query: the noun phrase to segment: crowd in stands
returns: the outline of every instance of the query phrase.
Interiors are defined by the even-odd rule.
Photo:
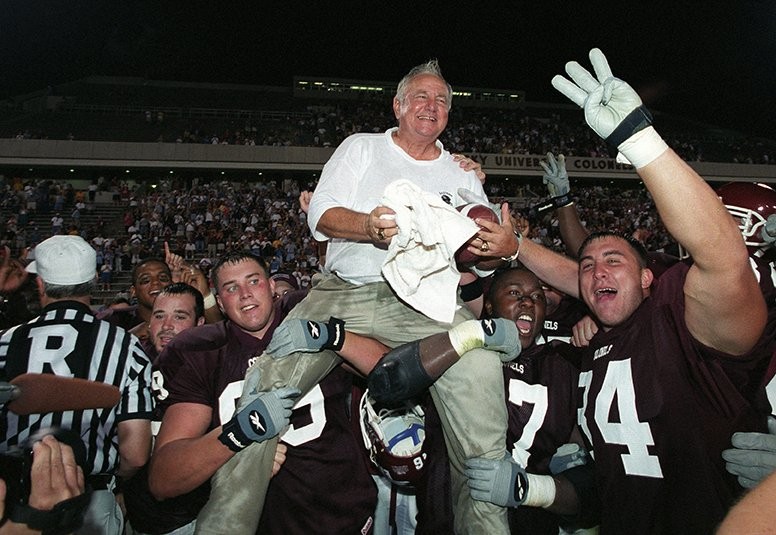
[[[455,153],[518,154],[531,154],[542,155],[550,152],[582,157],[611,157],[610,152],[604,141],[590,131],[583,121],[564,118],[560,113],[534,114],[527,110],[486,110],[454,107],[451,111],[450,125],[440,138],[446,148]],[[371,133],[382,132],[394,125],[395,119],[384,112],[384,106],[361,102],[358,106],[317,108],[308,107],[309,117],[288,122],[288,126],[267,125],[263,127],[251,125],[242,128],[238,125],[220,132],[210,131],[201,125],[188,128],[175,138],[174,142],[221,144],[336,147],[348,136],[354,133]],[[690,133],[676,131],[669,137],[671,146],[686,161],[722,161],[747,164],[776,164],[776,146],[768,146],[761,140],[742,138],[701,138]]]
[[[314,105],[272,114],[273,119],[178,119],[149,111],[143,112],[136,127],[148,129],[144,141],[238,145],[335,147],[350,134],[361,132],[381,132],[394,125],[395,120],[383,102],[363,102]],[[453,106],[448,127],[439,140],[453,153],[530,154],[542,155],[550,152],[583,157],[610,157],[609,152],[604,142],[590,130],[576,114],[566,117],[564,110],[545,108],[500,109]],[[670,145],[685,161],[712,161],[748,164],[776,164],[776,143],[734,134],[711,134],[700,127],[692,128],[674,123],[667,117],[662,129]],[[36,126],[15,132],[16,139],[35,139],[46,138],[75,139],[72,129],[66,128],[60,132],[48,132]],[[74,114],[61,114],[56,123],[66,125]],[[115,141],[137,141],[128,137],[123,139],[117,131]]]
[[[79,212],[89,213],[94,207],[94,197],[89,190],[76,190],[65,181],[13,179],[2,182],[0,198],[0,246],[8,246],[15,258],[22,255],[25,250],[53,234],[78,234],[95,246],[101,289],[119,293],[127,289],[111,285],[114,274],[129,271],[145,257],[163,257],[164,243],[187,260],[198,265],[206,274],[214,261],[225,252],[233,250],[250,250],[266,259],[271,272],[284,271],[293,274],[301,287],[306,287],[320,263],[318,245],[312,238],[306,224],[306,215],[300,208],[298,198],[300,189],[314,189],[315,183],[277,182],[270,180],[258,183],[213,182],[209,183],[161,182],[158,188],[139,187],[131,192],[128,185],[114,179],[100,184],[99,188],[114,190],[113,200],[123,213],[117,221],[106,221],[99,215],[88,223],[80,220]],[[638,182],[621,185],[594,186],[573,188],[581,220],[589,229],[614,228],[631,233],[636,231],[651,251],[667,248],[672,242],[659,220],[650,197]],[[560,251],[563,250],[557,219],[550,216],[540,220],[532,220],[529,238]],[[492,203],[512,199],[503,184],[494,181],[486,184]],[[529,215],[530,210],[514,210],[515,215]],[[35,225],[41,218],[51,225]]]

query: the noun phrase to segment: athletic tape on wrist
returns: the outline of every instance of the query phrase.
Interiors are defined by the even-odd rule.
[[[556,495],[556,485],[554,480],[551,476],[531,474],[527,474],[528,488],[524,501],[522,505],[545,508],[550,506],[554,503]]]
[[[203,300],[204,309],[206,310],[216,306],[216,300],[215,296],[211,293],[209,293]]]
[[[453,348],[459,356],[473,349],[484,346],[484,334],[481,326],[479,320],[468,320],[459,324],[448,332],[449,339]]]
[[[619,153],[623,156],[637,169],[644,167],[656,159],[668,149],[668,146],[652,126],[648,127],[636,133],[621,144],[618,148]]]

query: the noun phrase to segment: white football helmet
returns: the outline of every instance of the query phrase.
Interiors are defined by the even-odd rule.
[[[426,453],[422,451],[425,436],[424,415],[421,406],[408,403],[398,408],[376,410],[367,390],[362,397],[359,405],[360,411],[360,424],[365,447],[369,451],[372,462],[384,475],[398,485],[411,485],[417,482],[422,472],[425,463]]]

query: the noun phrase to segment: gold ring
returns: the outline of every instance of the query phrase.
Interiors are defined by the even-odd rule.
[[[386,237],[383,229],[382,228],[378,228],[376,232],[377,236],[381,241],[385,239]]]
[[[483,252],[488,252],[489,250],[489,245],[487,241],[483,240],[481,245],[480,250]]]

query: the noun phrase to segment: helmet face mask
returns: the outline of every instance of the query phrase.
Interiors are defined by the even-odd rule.
[[[730,182],[717,189],[717,193],[725,206],[736,221],[740,229],[745,242],[751,253],[771,245],[763,239],[763,233],[766,222],[770,215],[776,214],[776,191],[764,184],[744,182]]]
[[[398,485],[412,485],[418,481],[424,467],[426,454],[423,450],[423,442],[425,437],[424,414],[419,406],[408,403],[395,409],[382,409],[376,410],[367,390],[362,397],[360,404],[360,422],[363,440],[372,461],[382,474]]]
[[[726,207],[737,223],[747,246],[754,247],[761,247],[767,245],[762,239],[761,235],[766,219],[756,212],[736,206],[725,204]]]

